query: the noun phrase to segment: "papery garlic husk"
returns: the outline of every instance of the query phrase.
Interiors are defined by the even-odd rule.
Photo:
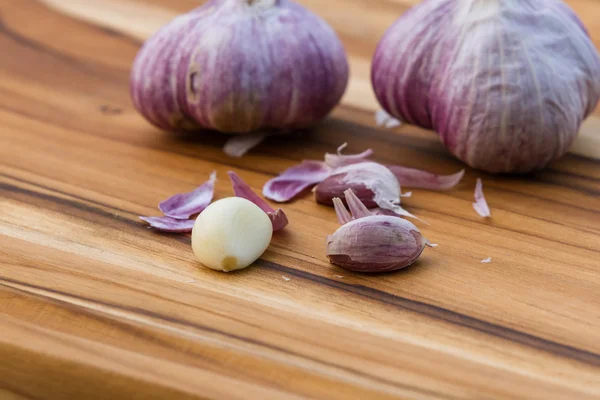
[[[370,216],[351,221],[341,226],[334,234],[329,236],[327,240],[327,257],[334,264],[349,270],[363,272],[378,272],[393,271],[411,265],[419,257],[427,243],[416,226],[407,220],[391,216]]]
[[[173,130],[193,130],[208,129],[237,134],[259,131],[282,130],[307,127],[322,119],[339,101],[348,83],[348,65],[345,51],[337,35],[324,20],[289,0],[212,0],[187,14],[178,17],[161,29],[145,43],[136,58],[131,75],[131,93],[134,105],[149,121],[161,128]]]
[[[582,121],[596,108],[600,95],[600,57],[581,22],[567,4],[557,0],[424,0],[400,17],[387,32],[377,48],[372,65],[372,81],[377,98],[387,112],[400,120],[436,131],[447,148],[457,157],[472,167],[495,173],[510,172],[526,172],[542,168],[550,162],[566,153],[577,134]]]

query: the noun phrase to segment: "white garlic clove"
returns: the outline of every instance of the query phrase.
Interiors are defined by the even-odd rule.
[[[600,57],[581,22],[567,5],[559,0],[530,1],[516,0],[424,0],[403,15],[387,32],[377,48],[372,64],[372,81],[377,98],[385,110],[400,120],[437,131],[445,145],[454,155],[471,166],[490,172],[526,172],[541,168],[566,153],[577,134],[582,121],[594,110],[600,97]]]
[[[265,212],[249,200],[239,197],[232,197],[219,200],[208,206],[197,218],[192,233],[192,249],[197,259],[206,267],[217,270],[227,272],[246,268],[258,259],[268,247],[271,240],[273,229],[271,221]]]

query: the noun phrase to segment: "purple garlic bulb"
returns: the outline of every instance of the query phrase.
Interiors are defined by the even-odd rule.
[[[137,55],[131,74],[131,94],[135,108],[155,125],[167,130],[192,130],[209,129],[227,133],[246,133],[261,130],[281,130],[307,127],[326,116],[341,99],[348,82],[348,63],[344,48],[333,30],[324,20],[289,0],[211,0],[195,10],[176,18],[147,40]]]
[[[436,131],[447,148],[457,157],[472,167],[495,173],[522,173],[542,168],[567,152],[575,138],[582,122],[595,108],[600,96],[600,57],[581,22],[570,8],[560,0],[424,0],[400,17],[387,32],[377,48],[372,65],[372,81],[377,98],[387,112],[400,120]]]

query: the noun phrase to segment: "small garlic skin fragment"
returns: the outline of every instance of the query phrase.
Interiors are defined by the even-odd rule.
[[[483,186],[481,178],[477,178],[476,185],[474,193],[475,202],[472,204],[475,211],[482,217],[486,218],[491,216],[491,212],[488,205],[483,192]]]
[[[240,158],[264,141],[268,134],[260,132],[256,132],[254,133],[249,133],[245,135],[235,135],[228,139],[223,149],[224,153],[233,158]]]
[[[194,224],[194,220],[187,220],[177,219],[166,216],[157,217],[147,216],[140,216],[139,218],[149,224],[153,228],[159,231],[165,232],[178,233],[184,233],[191,232],[193,228]]]
[[[325,162],[329,167],[334,168],[338,168],[347,165],[355,163],[363,162],[374,153],[372,149],[368,149],[362,152],[362,153],[347,155],[342,154],[342,150],[346,148],[348,143],[343,143],[337,150],[337,154],[325,153]]]
[[[265,212],[249,200],[238,197],[232,197],[219,200],[208,206],[197,218],[192,233],[192,249],[197,259],[206,267],[217,270],[227,272],[246,268],[259,258],[267,248],[271,240],[273,229],[271,221]]]
[[[408,266],[415,262],[422,252],[427,242],[415,225],[405,219],[389,216],[369,216],[352,221],[341,226],[334,234],[329,236],[327,242],[327,258],[334,264],[346,269],[359,272],[383,272],[397,270]]]
[[[208,180],[193,191],[186,193],[178,193],[163,201],[159,205],[159,209],[168,217],[179,219],[186,219],[195,214],[202,212],[211,202],[213,198],[216,179],[216,171],[213,171]]]
[[[348,84],[349,68],[345,50],[334,30],[321,18],[291,0],[211,0],[198,8],[176,18],[161,29],[146,42],[138,53],[131,72],[131,95],[135,106],[141,114],[158,127],[170,130],[195,130],[209,129],[227,133],[241,134],[258,131],[283,131],[311,126],[327,115],[340,100]]]
[[[387,167],[396,177],[403,187],[420,188],[434,190],[448,190],[456,186],[463,178],[465,171],[464,169],[454,174],[448,175],[440,175],[425,171],[408,167],[397,165],[387,165]]]
[[[268,181],[263,188],[263,195],[268,199],[278,202],[286,202],[290,200],[312,186],[324,180],[331,174],[332,170],[325,162],[312,160],[306,160],[301,163],[287,169],[282,173],[276,177]]]
[[[377,47],[372,64],[372,83],[379,102],[389,114],[406,122],[436,131],[444,144],[455,156],[472,167],[494,173],[523,173],[539,169],[566,153],[576,136],[583,120],[595,109],[600,97],[600,57],[581,22],[570,8],[561,0],[424,0],[401,16],[389,29]]]

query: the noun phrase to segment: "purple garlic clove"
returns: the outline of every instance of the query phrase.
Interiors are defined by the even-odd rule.
[[[570,8],[561,0],[528,1],[520,0],[424,0],[400,17],[387,32],[379,44],[372,63],[372,83],[378,100],[387,112],[401,121],[436,130],[444,144],[454,155],[472,167],[495,173],[509,172],[522,173],[542,168],[567,152],[575,138],[583,120],[595,109],[600,97],[600,57],[581,22]]]
[[[213,0],[187,14],[178,17],[164,27],[146,42],[138,54],[131,75],[131,90],[134,106],[152,123],[164,129],[209,129],[223,132],[240,134],[258,131],[281,130],[307,127],[325,117],[340,100],[348,83],[348,64],[345,51],[337,35],[325,21],[301,6],[289,0]]]
[[[415,225],[404,219],[391,216],[371,216],[371,217],[354,220],[342,226],[332,235],[328,236],[327,247],[327,256],[331,263],[352,271],[365,272],[381,272],[398,270],[414,263],[422,252],[427,242]]]
[[[332,235],[328,236],[326,254],[331,263],[346,269],[359,272],[382,272],[398,270],[414,263],[429,243],[421,234],[418,228],[410,222],[404,219],[391,216],[379,215],[372,215],[351,190],[346,190],[345,195],[350,209],[349,213],[339,198],[334,199],[334,205],[338,218],[343,225]]]
[[[323,204],[332,205],[335,197],[345,200],[344,192],[350,188],[367,208],[379,207],[390,210],[399,215],[416,218],[400,206],[402,194],[399,182],[392,172],[383,164],[367,161],[342,166],[334,170],[332,174],[315,187],[314,192],[316,201]]]

